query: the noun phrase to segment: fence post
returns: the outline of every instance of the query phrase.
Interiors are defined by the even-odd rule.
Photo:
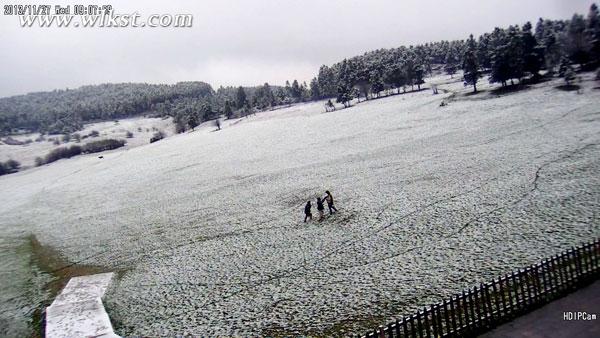
[[[544,302],[549,299],[547,296],[548,285],[547,284],[546,273],[548,270],[548,262],[546,258],[542,263],[541,266],[542,285],[541,292],[541,301]]]
[[[451,296],[450,299],[450,303],[451,319],[452,329],[455,336],[457,333],[456,318],[456,314],[454,302],[455,302],[454,297],[455,296]]]
[[[410,315],[410,319],[411,329],[411,334],[413,338],[416,338],[416,332],[417,332],[415,324],[415,317],[414,315]]]
[[[469,321],[469,317],[470,318],[469,314],[468,301],[467,296],[464,290],[462,292],[462,310],[460,310],[464,313],[465,321],[465,325],[466,331],[468,331],[470,319]]]
[[[464,302],[464,299],[462,299],[460,294],[456,296],[456,309],[458,321],[458,326],[457,328],[459,333],[462,330],[463,326],[463,321],[462,316],[463,318],[464,313],[462,310]]]
[[[540,303],[540,287],[541,281],[540,283],[539,269],[540,263],[533,265],[532,270],[533,280],[534,284],[533,282],[534,289],[533,287],[534,300],[534,304],[536,305]]]
[[[427,338],[429,338],[431,334],[430,325],[428,317],[429,317],[429,312],[427,308],[425,307],[423,312],[424,314],[424,323],[426,335]]]
[[[469,307],[471,314],[471,323],[472,323],[469,328],[471,330],[469,331],[474,331],[474,329],[476,326],[476,322],[477,318],[475,312],[475,305],[472,291],[469,287],[467,294],[468,294],[469,302]]]
[[[523,275],[523,269],[522,271],[519,267],[518,271],[519,287],[521,292],[522,300],[522,305],[521,309],[525,309],[527,305],[527,294],[525,291],[525,285]]]
[[[504,315],[508,315],[509,314],[507,310],[506,298],[505,291],[506,291],[503,285],[504,283],[502,282],[503,278],[501,275],[498,280],[499,289],[501,298],[502,306],[502,312]]]
[[[484,292],[486,300],[487,306],[488,312],[489,310],[488,324],[490,328],[495,326],[494,313],[493,308],[493,304],[491,298],[491,296],[489,290],[489,284],[483,284],[484,288]]]
[[[576,283],[579,287],[582,281],[582,277],[583,273],[582,270],[581,257],[580,250],[573,247],[570,249],[572,250],[575,262],[575,268],[577,277],[576,278]]]
[[[493,279],[492,284],[492,289],[494,297],[494,301],[497,311],[498,316],[501,317],[502,317],[501,307],[500,306],[500,302],[498,299],[499,295],[497,285],[497,283],[495,279]]]
[[[513,313],[519,312],[520,308],[520,303],[521,303],[519,295],[519,286],[517,282],[517,276],[514,271],[513,273],[512,271],[511,275],[513,291],[514,291],[514,297],[515,305]],[[521,294],[521,298],[523,297]]]
[[[600,245],[600,238],[591,243],[591,248],[592,256],[591,254],[593,261],[594,271],[594,273],[598,266],[598,262],[597,247],[599,243]]]
[[[553,291],[553,296],[559,295],[560,294],[560,290],[562,286],[562,276],[559,265],[558,264],[557,256],[553,256],[550,261],[552,265],[552,269]]]
[[[515,310],[513,303],[512,286],[510,281],[510,277],[509,275],[505,275],[506,289],[508,293],[508,300],[510,307],[510,311],[509,309],[511,316],[514,312],[514,308]]]
[[[590,259],[590,275],[594,275],[596,272],[597,263],[596,259],[595,247],[596,243],[595,242],[591,242],[588,246],[588,250]]]
[[[532,296],[532,286],[531,273],[532,269],[528,266],[527,268],[523,270],[523,273],[525,281],[525,286],[527,290],[527,297],[528,299],[526,308],[530,308],[533,303],[534,305],[534,296]]]
[[[417,310],[416,319],[417,319],[417,323],[418,333],[420,338],[423,338],[423,328],[422,324],[421,315],[420,311]]]
[[[438,334],[437,319],[437,315],[434,304],[431,304],[430,308],[432,315],[432,320],[433,336],[436,337],[441,336],[441,334]]]
[[[448,304],[447,300],[444,300],[443,303],[444,315],[445,321],[445,325],[446,331],[449,335],[451,331],[450,318],[449,320],[448,308]]]
[[[576,281],[577,276],[576,269],[576,268],[572,267],[575,265],[576,267],[575,260],[573,253],[571,249],[566,250],[566,256],[568,264],[567,265],[569,269],[570,281],[570,286],[569,290],[574,290],[576,287],[577,282]]]
[[[482,325],[482,314],[480,306],[480,302],[478,288],[475,286],[473,289],[473,296],[475,304],[476,314],[477,325],[475,326],[477,331],[479,331],[479,329]]]
[[[572,279],[570,265],[568,254],[568,252],[564,251],[561,255],[560,259],[562,262],[561,266],[562,265],[566,278],[565,289],[565,293],[569,293],[568,292],[571,288],[572,283]]]
[[[386,329],[385,327],[380,325],[379,328],[379,338],[385,338],[385,329]]]
[[[396,324],[395,329],[396,337],[398,337],[399,338],[401,334],[400,324],[399,320],[396,319],[395,324]]]
[[[583,247],[583,257],[585,257],[585,278],[587,281],[590,277],[593,264],[591,260],[591,256],[590,243],[586,243]]]
[[[402,320],[403,324],[404,337],[407,338],[409,337],[408,326],[407,319],[404,315]]]
[[[436,304],[436,311],[437,315],[438,327],[439,336],[443,336],[444,334],[442,310],[441,309],[441,303],[437,303],[439,304]]]

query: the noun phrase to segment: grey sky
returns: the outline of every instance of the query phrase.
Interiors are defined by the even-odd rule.
[[[216,87],[220,85],[254,85],[263,83],[282,84],[288,79],[311,80],[321,64],[328,64],[374,49],[441,40],[460,39],[492,30],[496,26],[506,26],[544,18],[568,18],[575,12],[586,14],[593,0],[449,0],[443,1],[395,0],[347,1],[337,0],[290,0],[140,1],[73,1],[55,0],[49,4],[112,4],[117,13],[139,12],[143,19],[151,14],[189,13],[194,15],[193,28],[20,28],[17,17],[0,15],[0,63],[2,70],[0,80],[0,96],[15,95],[33,91],[72,88],[87,84],[118,82],[172,83],[190,80],[206,81]],[[22,1],[24,5],[38,2]]]

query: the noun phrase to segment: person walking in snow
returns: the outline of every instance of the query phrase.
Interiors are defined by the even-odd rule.
[[[311,206],[311,202],[309,200],[305,206],[304,210],[305,216],[304,222],[306,223],[308,218],[309,219],[312,220]]]
[[[324,217],[324,207],[323,202],[321,198],[322,197],[317,197],[317,208],[319,215],[319,221],[322,221]]]
[[[325,192],[326,194],[324,198],[327,203],[329,210],[331,216],[333,213],[338,211],[336,207],[334,205],[334,201],[330,191],[326,190],[328,191]]]

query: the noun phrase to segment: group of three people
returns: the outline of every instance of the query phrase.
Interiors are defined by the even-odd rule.
[[[330,192],[330,191],[326,190],[324,198],[317,197],[317,209],[319,213],[319,221],[323,220],[324,214],[324,210],[323,199],[326,202],[330,213],[330,215],[338,211],[334,205],[333,197]],[[312,220],[312,214],[311,210],[312,206],[310,199],[306,204],[304,210],[305,215],[304,222],[306,223],[308,219]]]

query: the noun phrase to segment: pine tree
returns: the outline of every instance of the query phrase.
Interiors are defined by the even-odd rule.
[[[329,97],[333,97],[337,95],[337,86],[335,76],[335,72],[330,68],[324,65],[320,67],[319,72],[317,79],[320,91],[321,97],[325,98]]]
[[[575,78],[575,73],[571,64],[568,58],[564,57],[563,57],[560,64],[559,69],[559,75],[564,78],[565,81],[567,85],[570,85],[571,83]]]
[[[198,120],[195,113],[194,115],[193,113],[187,116],[187,124],[193,131],[198,125]]]
[[[383,78],[379,71],[373,71],[371,75],[370,81],[371,85],[371,91],[378,97],[380,96],[380,92],[384,90],[385,88]]]
[[[231,109],[231,104],[229,100],[226,100],[224,106],[223,113],[227,119],[228,119],[232,118],[233,114],[232,107]]]
[[[414,70],[414,85],[415,83],[418,87],[418,90],[422,89],[420,87],[420,86],[425,83],[424,78],[424,69],[422,65],[421,64],[417,64]]]
[[[588,42],[590,49],[590,56],[592,61],[597,66],[600,62],[600,16],[598,8],[596,4],[592,4],[588,13],[587,22],[586,34]]]
[[[203,121],[205,121],[210,119],[213,117],[213,113],[211,105],[207,102],[203,102],[201,108],[201,116]]]
[[[477,45],[477,59],[478,63],[482,69],[490,69],[491,67],[490,39],[490,33],[485,33],[479,37]]]
[[[543,57],[543,47],[539,46],[539,45],[535,37],[531,32],[532,26],[528,21],[523,27],[521,36],[523,48],[524,62],[524,71],[530,73],[535,78],[539,77],[539,72],[544,62]]]
[[[411,86],[411,90],[414,90],[415,78],[415,63],[412,55],[408,56],[403,64],[403,72],[406,80],[406,84]]]
[[[403,59],[398,59],[386,69],[385,82],[389,84],[392,88],[397,88],[397,92],[400,93],[400,88],[405,86],[407,82],[405,76],[403,69],[404,68],[403,63]]]
[[[463,76],[465,84],[473,86],[473,92],[476,93],[477,91],[477,87],[476,85],[480,76],[479,69],[477,53],[477,46],[472,34],[471,33],[469,40],[467,40],[467,48],[464,55],[463,60]]]
[[[241,86],[239,86],[236,93],[236,107],[239,109],[243,108],[246,103],[247,103],[247,97],[244,88]]]
[[[317,78],[316,77],[312,79],[310,83],[310,98],[313,100],[317,100],[321,98],[321,92]]]
[[[553,74],[557,65],[560,63],[561,56],[563,49],[560,43],[556,37],[556,33],[548,33],[543,43],[544,47],[544,51],[546,68],[548,70],[549,74]]]
[[[302,97],[302,91],[300,86],[297,80],[294,80],[291,87],[291,91],[292,97],[295,101],[296,102],[300,102]]]
[[[457,60],[454,49],[450,49],[446,55],[445,64],[444,69],[446,73],[452,77],[456,73],[457,69]]]
[[[351,70],[346,59],[344,59],[340,65],[338,85],[337,88],[337,102],[342,104],[346,107],[350,107],[350,102],[353,98],[354,94],[353,87],[353,78]]]
[[[586,36],[586,21],[582,15],[575,14],[571,19],[567,28],[566,41],[567,52],[568,52],[570,58],[574,63],[582,65],[586,63],[589,59],[589,53],[590,48],[589,41]]]
[[[518,26],[510,26],[508,30],[508,53],[509,73],[509,77],[512,83],[513,79],[517,79],[521,80],[524,76],[525,73],[524,68],[525,63],[524,52],[524,48],[520,30]]]
[[[492,34],[491,39],[492,50],[491,57],[491,65],[490,82],[495,83],[501,83],[504,87],[509,79],[511,74],[509,59],[509,48],[505,31],[497,27]]]

